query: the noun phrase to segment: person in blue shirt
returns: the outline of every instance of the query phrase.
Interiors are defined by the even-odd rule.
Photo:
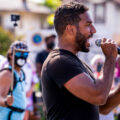
[[[10,47],[7,54],[7,58],[9,63],[9,66],[5,68],[0,71],[0,97],[1,95],[0,102],[0,120],[23,120],[24,116],[24,112],[26,107],[26,94],[24,88],[25,90],[25,75],[22,69],[21,68],[25,65],[28,55],[29,54],[27,45],[23,42],[19,41],[15,41]],[[12,88],[11,86],[13,82],[13,89],[10,88]],[[12,67],[14,68],[12,72]],[[13,53],[14,50],[14,55]],[[13,78],[15,79],[12,79]]]

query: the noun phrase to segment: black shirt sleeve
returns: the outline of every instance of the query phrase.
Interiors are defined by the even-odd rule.
[[[49,60],[48,69],[47,73],[48,71],[48,76],[52,78],[50,79],[53,79],[58,86],[61,87],[68,81],[72,78],[79,74],[83,72],[82,68],[81,67],[76,60],[71,59],[73,58],[67,57],[63,55],[64,56],[58,57],[51,58],[53,59],[50,61]]]

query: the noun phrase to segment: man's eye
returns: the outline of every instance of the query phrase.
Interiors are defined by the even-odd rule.
[[[91,24],[92,23],[88,23],[87,26],[90,26]]]

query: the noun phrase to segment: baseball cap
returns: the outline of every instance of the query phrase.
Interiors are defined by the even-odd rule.
[[[14,48],[16,51],[26,52],[30,52],[28,50],[28,47],[26,43],[21,41],[15,41],[15,42],[11,44],[10,49],[12,53]]]

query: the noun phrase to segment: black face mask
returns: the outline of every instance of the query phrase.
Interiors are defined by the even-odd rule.
[[[23,57],[19,58],[21,57],[15,57],[15,64],[19,67],[23,67],[24,66],[26,62],[26,58],[21,58]]]
[[[54,48],[55,44],[56,43],[52,42],[47,44],[47,48],[52,49]]]

